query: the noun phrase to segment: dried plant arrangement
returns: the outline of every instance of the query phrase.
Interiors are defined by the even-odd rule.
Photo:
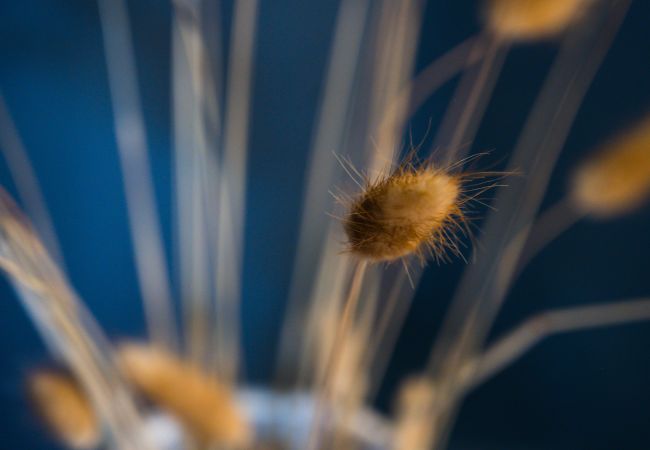
[[[169,265],[155,189],[127,0],[98,0],[115,134],[146,331],[144,340],[103,330],[73,287],[42,191],[6,102],[0,96],[0,148],[15,185],[4,181],[0,204],[0,266],[52,357],[25,377],[25,394],[44,429],[65,448],[84,450],[441,450],[449,447],[450,435],[467,396],[550,335],[650,320],[650,298],[630,298],[544,309],[493,338],[494,327],[516,280],[541,251],[581,220],[614,221],[647,208],[650,198],[650,118],[642,115],[595,146],[571,172],[559,200],[549,206],[544,201],[558,161],[582,103],[630,9],[631,0],[485,0],[471,12],[483,28],[422,68],[416,65],[427,2],[419,0],[340,0],[307,164],[291,282],[277,346],[274,378],[262,385],[250,385],[244,372],[246,324],[242,315],[245,232],[256,62],[254,49],[265,37],[258,28],[260,0],[234,0],[224,21],[220,2],[177,0],[171,3],[171,103],[174,143],[173,161],[174,243],[177,264]],[[472,147],[509,53],[542,42],[555,49],[554,58],[506,161],[487,164],[491,150]],[[440,269],[442,265],[463,265],[463,273],[420,372],[403,375],[390,415],[377,411],[376,400],[424,271]],[[417,145],[408,139],[412,118],[451,79],[457,83],[441,122]]]

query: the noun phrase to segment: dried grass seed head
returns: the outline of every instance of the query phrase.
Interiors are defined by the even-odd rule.
[[[406,164],[388,176],[367,184],[366,188],[352,203],[344,222],[350,250],[353,254],[372,261],[391,261],[415,253],[423,256],[426,249],[440,256],[446,247],[453,244],[449,231],[464,219],[461,207],[461,178],[431,165],[416,167]]]
[[[212,376],[208,376],[195,366],[179,359],[172,354],[152,346],[131,343],[123,345],[118,350],[119,362],[127,380],[140,392],[151,401],[177,418],[196,440],[205,445],[222,445],[231,448],[247,448],[252,437],[252,433],[246,420],[237,407],[231,391]]]
[[[74,449],[83,450],[97,448],[100,443],[101,434],[98,420],[92,405],[80,386],[71,376],[53,371],[39,371],[34,373],[28,378],[27,385],[28,393],[34,407],[39,415],[46,425],[66,446]]]
[[[497,36],[507,40],[516,41],[525,41],[552,38],[562,32],[572,23],[583,15],[586,8],[596,0],[488,0],[484,12],[484,17],[488,29]]]
[[[574,203],[582,212],[598,217],[610,217],[630,212],[644,204],[650,197],[650,116],[633,128],[623,133],[607,144],[592,157],[583,162],[574,173],[571,182],[571,196]]]

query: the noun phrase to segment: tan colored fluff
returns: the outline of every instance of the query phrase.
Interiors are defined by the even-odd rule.
[[[398,170],[389,176],[368,185],[357,199],[352,202],[349,212],[344,221],[344,226],[349,242],[349,250],[354,254],[373,261],[390,261],[415,253],[422,255],[427,248],[438,256],[450,242],[446,230],[462,219],[462,212],[459,206],[461,195],[460,178],[433,167],[413,168],[409,166]]]
[[[646,118],[640,124],[613,140],[594,156],[585,161],[574,174],[572,181],[572,190],[571,195],[575,204],[585,213],[600,217],[610,217],[629,212],[643,205],[650,197],[650,118]]]
[[[128,381],[154,403],[176,417],[197,440],[206,444],[224,445],[233,448],[246,448],[251,438],[251,431],[246,421],[236,406],[230,390],[195,367],[162,350],[147,345],[127,344],[119,348],[119,361]]]
[[[489,0],[485,9],[485,18],[489,29],[495,34],[505,39],[512,40],[534,40],[552,37],[563,31],[570,24],[581,16],[587,6],[595,0]]]
[[[81,450],[97,448],[100,442],[100,429],[96,415],[87,397],[76,381],[69,376],[54,372],[44,371],[35,373],[29,377],[28,384],[29,395],[38,413],[51,431],[68,447]]]

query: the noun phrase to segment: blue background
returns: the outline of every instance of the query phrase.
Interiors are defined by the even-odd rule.
[[[52,213],[73,284],[110,337],[142,336],[144,331],[116,149],[97,7],[87,0],[0,1],[0,86],[30,155]],[[288,291],[306,159],[337,5],[334,1],[261,0],[256,53],[244,273],[244,328],[248,379],[254,382],[268,380],[275,355],[269,343],[276,339]],[[468,397],[452,437],[451,449],[650,449],[650,323],[552,337]],[[534,313],[547,308],[650,295],[648,252],[650,248],[650,207],[612,222],[582,221],[545,250],[518,280],[494,329],[497,335]],[[650,2],[636,0],[581,108],[554,176],[545,203],[549,204],[562,197],[571,168],[598,143],[650,109]],[[170,7],[165,1],[141,0],[129,2],[141,89],[160,212],[169,256],[171,237]],[[25,406],[21,383],[27,371],[48,361],[44,348],[4,279],[0,286],[0,449],[55,449]],[[509,153],[556,50],[553,44],[518,46],[509,55],[473,148],[491,151],[495,162]],[[397,382],[421,368],[464,264],[458,260],[452,264],[428,267],[379,400],[379,407],[389,411]],[[420,67],[480,29],[474,1],[429,1],[418,59]],[[439,120],[455,83],[448,84],[425,107],[411,125],[416,140],[424,136],[427,122]],[[0,183],[15,194],[6,166],[0,161]]]

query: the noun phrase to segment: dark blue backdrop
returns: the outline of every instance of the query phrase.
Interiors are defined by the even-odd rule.
[[[30,154],[52,213],[74,286],[111,337],[143,334],[143,321],[136,283],[115,142],[96,4],[83,0],[0,1],[0,86]],[[262,0],[255,70],[244,277],[244,326],[248,377],[255,382],[267,378],[274,358],[268,343],[276,338],[288,288],[306,156],[337,4],[330,1]],[[467,398],[452,439],[452,448],[501,449],[650,449],[650,324],[641,324],[551,338]],[[581,222],[543,252],[517,282],[494,332],[502,332],[533,313],[548,308],[650,294],[648,251],[650,247],[650,207],[641,212],[610,223]],[[552,181],[547,203],[562,196],[570,168],[604,138],[650,109],[650,2],[636,0],[582,107]],[[141,0],[130,2],[138,66],[157,191],[166,239],[170,242],[170,124],[169,96],[170,10],[167,2]],[[4,279],[0,284],[0,449],[48,449],[57,447],[44,437],[25,407],[20,385],[26,371],[45,360],[45,350]],[[556,49],[553,44],[517,47],[509,56],[475,143],[475,149],[492,149],[495,161],[509,153]],[[390,371],[379,406],[389,408],[395,383],[421,367],[462,268],[462,262],[428,268]],[[418,60],[420,67],[479,29],[473,1],[430,1]],[[433,98],[412,125],[414,136],[422,138],[429,118],[436,124],[452,91],[453,82]],[[0,182],[14,192],[5,164],[0,162]]]

